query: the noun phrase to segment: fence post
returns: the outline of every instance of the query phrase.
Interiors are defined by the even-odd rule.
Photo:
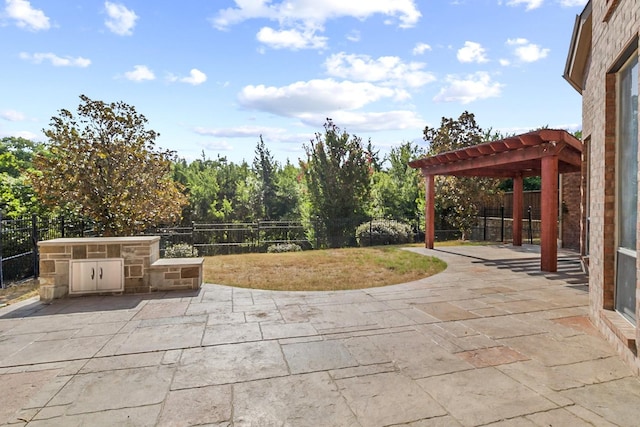
[[[199,255],[200,254],[196,254],[195,243],[194,239],[195,221],[192,221],[191,224],[191,231],[190,236],[192,251],[192,257],[195,256]]]
[[[505,219],[504,210],[504,206],[501,206],[501,236],[500,241],[503,242],[504,242],[504,231]]]
[[[64,215],[60,215],[60,230],[61,238],[64,238],[65,236],[65,224]]]
[[[39,278],[39,262],[38,245],[37,245],[39,237],[38,236],[37,219],[36,214],[32,214],[31,223],[32,227],[31,234],[32,245],[33,261],[33,266],[34,278]]]
[[[487,210],[486,205],[483,209],[484,216],[483,239],[485,242],[487,239]]]
[[[373,239],[372,238],[372,220],[370,220],[369,223],[369,246],[372,246]]]
[[[3,264],[2,245],[2,236],[3,232],[2,219],[2,214],[0,211],[0,289],[4,289],[3,268]]]
[[[532,222],[532,208],[530,205],[528,208],[528,225],[529,243],[532,244],[533,244]]]

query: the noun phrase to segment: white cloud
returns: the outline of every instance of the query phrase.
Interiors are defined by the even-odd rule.
[[[346,79],[369,82],[382,82],[383,85],[392,85],[412,87],[421,87],[436,80],[435,76],[431,73],[423,71],[425,64],[417,62],[404,63],[399,57],[391,56],[385,56],[374,59],[366,55],[347,54],[343,52],[332,55],[326,59],[324,65],[329,75]]]
[[[256,35],[257,40],[275,49],[290,49],[294,50],[305,49],[323,49],[327,47],[327,37],[317,36],[313,30],[306,30],[302,32],[296,29],[286,30],[275,30],[269,27],[262,27]]]
[[[126,79],[133,81],[139,82],[147,80],[154,80],[155,76],[153,72],[145,65],[135,65],[134,70],[126,72],[124,75]]]
[[[510,65],[511,63],[511,61],[507,59],[500,59],[499,62],[501,66],[505,66],[505,67]]]
[[[348,40],[352,42],[359,42],[361,38],[361,34],[360,31],[356,30],[353,30],[349,32],[346,37],[347,39]]]
[[[560,0],[560,5],[564,7],[568,7],[583,6],[587,3],[588,0]]]
[[[465,63],[474,62],[479,63],[483,63],[488,62],[486,55],[486,51],[484,47],[479,43],[468,41],[466,41],[464,47],[459,49],[457,53],[457,58],[460,62]]]
[[[200,127],[196,127],[194,130],[198,135],[233,138],[257,137],[261,135],[267,135],[271,136],[287,134],[287,129],[281,128],[276,128],[260,126],[238,126],[240,127],[224,128],[212,128],[214,129]]]
[[[215,141],[211,142],[207,142],[200,145],[208,150],[214,151],[217,152],[226,152],[233,151],[234,149],[232,145],[225,141]]]
[[[326,0],[322,1],[312,0],[290,0],[277,2],[270,0],[235,0],[236,8],[221,9],[212,20],[213,25],[219,29],[226,29],[231,26],[249,19],[264,18],[276,21],[289,26],[294,23],[302,23],[307,27],[322,27],[327,20],[343,17],[351,17],[363,20],[375,14],[380,14],[397,19],[400,27],[406,28],[415,26],[421,16],[414,0],[376,0],[360,1]]]
[[[81,57],[74,58],[70,56],[61,57],[53,53],[35,53],[31,54],[23,52],[18,55],[21,59],[30,61],[36,64],[40,64],[44,61],[49,61],[53,66],[60,67],[77,67],[86,68],[91,64],[91,60]]]
[[[17,21],[16,25],[21,28],[26,28],[34,31],[50,29],[49,19],[42,10],[33,8],[28,0],[5,0],[6,5],[5,12],[11,18]]]
[[[107,1],[105,3],[105,8],[108,18],[105,20],[105,24],[108,29],[114,33],[120,35],[132,35],[138,17],[133,10],[129,9],[122,4],[114,3]]]
[[[415,47],[414,47],[412,51],[413,55],[420,55],[427,51],[431,51],[433,49],[432,48],[429,44],[425,43],[417,43]]]
[[[451,75],[446,78],[448,85],[442,88],[438,94],[434,98],[434,102],[459,102],[463,104],[467,104],[477,100],[500,96],[503,85],[497,82],[493,82],[489,74],[485,72],[475,72],[477,73],[461,78]]]
[[[540,7],[544,2],[544,0],[509,0],[507,3],[508,6],[517,6],[522,4],[526,6],[526,10],[528,11],[536,9]]]
[[[13,110],[3,110],[5,111],[0,111],[0,118],[12,122],[23,121],[27,118],[26,117],[23,113]]]
[[[368,104],[383,99],[403,100],[409,97],[408,93],[403,90],[377,86],[367,82],[360,82],[356,83],[347,81],[337,82],[332,79],[303,81],[281,87],[277,87],[260,85],[256,86],[250,85],[243,88],[238,96],[239,102],[243,107],[289,117],[298,117],[304,113],[317,113],[326,114],[331,111],[359,109]]]
[[[506,44],[512,46],[516,46],[514,53],[519,60],[525,62],[535,62],[548,56],[550,49],[546,48],[543,48],[539,45],[530,42],[526,39],[522,38],[518,38],[516,39],[508,39]]]
[[[325,121],[327,115],[331,117],[333,121],[342,128],[352,132],[370,132],[394,130],[415,129],[420,130],[424,128],[425,122],[416,112],[405,110],[393,110],[395,111],[377,112],[367,112],[335,111],[328,114],[312,113],[300,114],[299,119],[309,127],[320,128]]]
[[[203,83],[207,80],[207,78],[206,74],[195,68],[190,70],[190,74],[189,77],[187,77],[180,79],[180,81],[186,83],[194,85],[199,85]]]

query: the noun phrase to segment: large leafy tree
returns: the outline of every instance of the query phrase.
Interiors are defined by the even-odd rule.
[[[436,213],[449,224],[461,232],[464,240],[476,221],[479,208],[486,204],[491,204],[501,196],[499,188],[500,180],[490,178],[468,177],[438,176],[435,183],[435,197]],[[474,114],[465,111],[456,119],[443,117],[439,128],[433,128],[426,126],[423,133],[425,141],[429,143],[428,155],[433,155],[483,143],[485,134],[476,122]]]
[[[65,109],[60,110],[58,116],[52,117],[49,129],[43,130],[48,139],[46,154],[35,156],[34,166],[38,173],[32,174],[34,188],[48,206],[65,206],[94,221],[99,233],[105,235],[131,235],[139,233],[153,225],[177,222],[186,199],[179,186],[171,177],[171,164],[174,159],[174,152],[156,149],[155,141],[159,134],[145,128],[147,119],[136,111],[134,107],[122,102],[108,103],[93,100],[82,94],[76,115]]]
[[[301,163],[306,185],[309,204],[308,213],[317,219],[320,232],[320,241],[332,247],[339,247],[352,242],[357,225],[366,219],[366,209],[369,202],[370,188],[371,165],[373,158],[370,148],[365,148],[361,138],[343,131],[329,119],[324,126],[324,133],[317,133],[309,145],[304,146],[308,160]]]
[[[421,147],[411,142],[406,142],[392,149],[386,159],[389,165],[387,169],[373,174],[372,198],[373,202],[372,209],[373,216],[404,221],[420,220],[424,215],[424,187],[419,171],[410,167],[408,162],[424,156],[425,152]]]
[[[47,212],[40,203],[28,178],[28,174],[33,168],[32,161],[34,154],[42,150],[41,144],[19,137],[5,137],[0,140],[0,215],[11,217],[18,217],[32,213],[41,214]]]

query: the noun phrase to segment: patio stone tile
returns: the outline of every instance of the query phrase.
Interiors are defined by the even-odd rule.
[[[615,350],[606,343],[606,341],[587,335],[581,335],[564,338],[560,338],[551,334],[541,334],[528,336],[500,339],[501,343],[514,349],[532,359],[535,359],[548,366],[564,365],[611,356],[615,354]]]
[[[599,332],[591,322],[588,316],[572,316],[568,317],[555,318],[552,321],[560,325],[571,328],[575,330],[592,336],[601,337],[601,335]]]
[[[391,362],[387,363],[383,363],[352,367],[338,369],[336,370],[330,370],[329,373],[334,380],[335,380],[366,376],[384,373],[398,372],[398,368]]]
[[[454,417],[466,426],[480,425],[505,419],[557,408],[555,404],[507,376],[494,368],[483,368],[422,379],[416,382],[426,391]]]
[[[355,337],[345,338],[337,341],[343,344],[360,365],[367,365],[391,362],[391,358],[377,346],[374,343],[368,336],[357,336]]]
[[[200,345],[205,325],[204,323],[189,323],[185,324],[165,325],[139,328],[130,333],[119,347],[115,354],[125,354],[174,349],[194,347]]]
[[[336,380],[340,391],[360,422],[364,426],[385,426],[409,422],[427,418],[447,415],[445,409],[416,384],[413,380],[401,374],[395,373],[384,373],[380,374]]]
[[[440,320],[414,307],[409,308],[397,310],[397,312],[402,314],[408,318],[411,319],[414,324],[422,324],[435,323],[440,322]]]
[[[570,399],[580,405],[618,425],[631,427],[638,425],[638,402],[640,398],[640,379],[636,377],[632,377],[598,384],[590,385],[579,388],[563,391],[562,395]]]
[[[357,366],[358,363],[344,345],[340,341],[331,340],[329,341],[317,341],[282,345],[282,350],[290,370],[292,374],[308,373],[311,372]]]
[[[152,353],[134,354],[117,356],[93,358],[88,361],[80,371],[81,374],[96,372],[125,369],[156,366],[160,364],[163,356],[163,352],[154,352]]]
[[[117,322],[94,323],[87,325],[79,330],[74,335],[76,338],[81,337],[95,336],[106,335],[112,335],[118,333],[128,322],[121,321]]]
[[[211,314],[224,314],[231,313],[232,309],[232,305],[230,303],[220,302],[212,302],[206,301],[204,302],[198,302],[189,304],[186,310],[186,315]]]
[[[462,351],[468,351],[484,349],[501,346],[501,344],[485,335],[473,335],[473,336],[454,338],[450,342]]]
[[[213,424],[231,420],[232,408],[232,389],[230,385],[223,385],[170,391],[164,404],[158,421],[156,426],[168,426],[172,427]]]
[[[16,335],[0,335],[0,356],[0,366],[4,366],[2,363],[3,360],[13,354],[25,348],[45,335],[44,333],[30,333],[32,334]]]
[[[0,422],[9,422],[16,421],[16,417],[12,417],[15,413],[24,407],[25,403],[29,401],[38,391],[55,378],[58,373],[57,369],[47,371],[27,372],[1,375],[1,381],[3,391],[2,396],[2,403],[0,406]]]
[[[186,349],[184,350],[172,384],[172,390],[233,383],[273,377],[285,376],[289,374],[282,352],[278,343],[274,341],[263,341],[250,343],[232,344],[209,347]]]
[[[262,335],[259,323],[236,323],[234,324],[224,324],[208,326],[204,330],[204,335],[202,339],[202,346],[225,344],[238,343],[243,342],[258,341],[262,339]]]
[[[534,422],[536,426],[553,426],[555,425],[560,426],[583,427],[590,427],[594,425],[588,422],[563,408],[529,415],[526,418]]]
[[[506,347],[500,346],[463,352],[456,354],[461,358],[477,368],[482,368],[492,366],[496,366],[527,360],[529,359],[516,351]]]
[[[499,339],[511,337],[525,336],[545,333],[546,330],[534,322],[523,322],[513,315],[474,319],[464,321],[465,325],[493,339]]]
[[[230,311],[226,312],[217,312],[209,313],[207,317],[207,326],[219,324],[244,323],[247,321],[244,312],[233,312]]]
[[[378,327],[377,323],[373,318],[358,311],[352,305],[344,304],[339,305],[311,306],[304,308],[309,318],[309,322],[319,331],[349,328],[359,328],[365,326],[373,326]]]
[[[97,336],[95,337],[87,337],[48,341],[32,342],[20,350],[5,358],[0,362],[0,366],[8,366],[33,364],[69,360],[85,359],[93,357],[107,342],[112,337],[108,336]]]
[[[81,427],[85,426],[100,427],[123,426],[150,427],[156,425],[156,420],[161,409],[160,404],[146,406],[103,411],[91,413],[86,413],[75,415],[68,415],[54,418],[37,420],[32,421],[27,425],[38,427],[57,427],[61,426],[70,427]]]
[[[247,322],[283,322],[282,316],[278,310],[272,309],[262,309],[258,310],[245,311],[244,314]]]
[[[310,323],[303,322],[305,323],[265,323],[260,325],[262,332],[265,340],[274,339],[292,338],[317,335],[318,333]]]
[[[168,392],[174,369],[164,366],[158,366],[91,373],[87,374],[74,376],[51,401],[48,405],[52,406],[67,405],[66,416],[75,414],[158,404],[164,400]]]
[[[579,405],[571,405],[564,408],[569,412],[590,423],[594,426],[603,427],[619,427],[619,426],[608,421],[604,418],[588,409],[583,407]]]
[[[233,425],[237,427],[271,426],[355,427],[360,425],[343,399],[327,373],[315,373],[241,383],[233,386],[234,390],[233,405]]]
[[[136,320],[156,319],[161,318],[183,316],[188,308],[189,304],[190,303],[177,301],[165,302],[156,301],[158,302],[146,304],[138,313],[134,318]]]
[[[495,308],[497,308],[513,314],[520,313],[524,313],[542,311],[548,309],[549,305],[549,301],[535,300],[524,300],[522,301],[511,301],[493,304]]]
[[[430,315],[443,321],[470,319],[478,317],[477,315],[454,305],[448,302],[435,302],[437,303],[415,305],[415,308],[421,310]]]
[[[452,417],[447,415],[448,416],[430,418],[422,420],[401,424],[397,424],[393,427],[459,427],[463,426]]]
[[[434,375],[439,375],[473,368],[473,366],[447,351],[438,345],[428,337],[418,332],[404,332],[402,333],[369,336],[369,339],[397,365],[404,374],[412,378],[422,378]]]

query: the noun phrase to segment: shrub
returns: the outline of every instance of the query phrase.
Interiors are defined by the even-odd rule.
[[[176,258],[189,257],[198,256],[197,251],[192,245],[185,243],[179,243],[167,247],[165,250],[164,255],[165,258]]]
[[[360,247],[384,245],[411,243],[412,239],[412,228],[407,224],[392,220],[374,220],[361,224],[356,230],[356,239]]]
[[[267,253],[276,253],[293,252],[297,252],[302,251],[302,249],[300,245],[293,243],[287,243],[283,244],[279,244],[271,245],[267,248]]]

